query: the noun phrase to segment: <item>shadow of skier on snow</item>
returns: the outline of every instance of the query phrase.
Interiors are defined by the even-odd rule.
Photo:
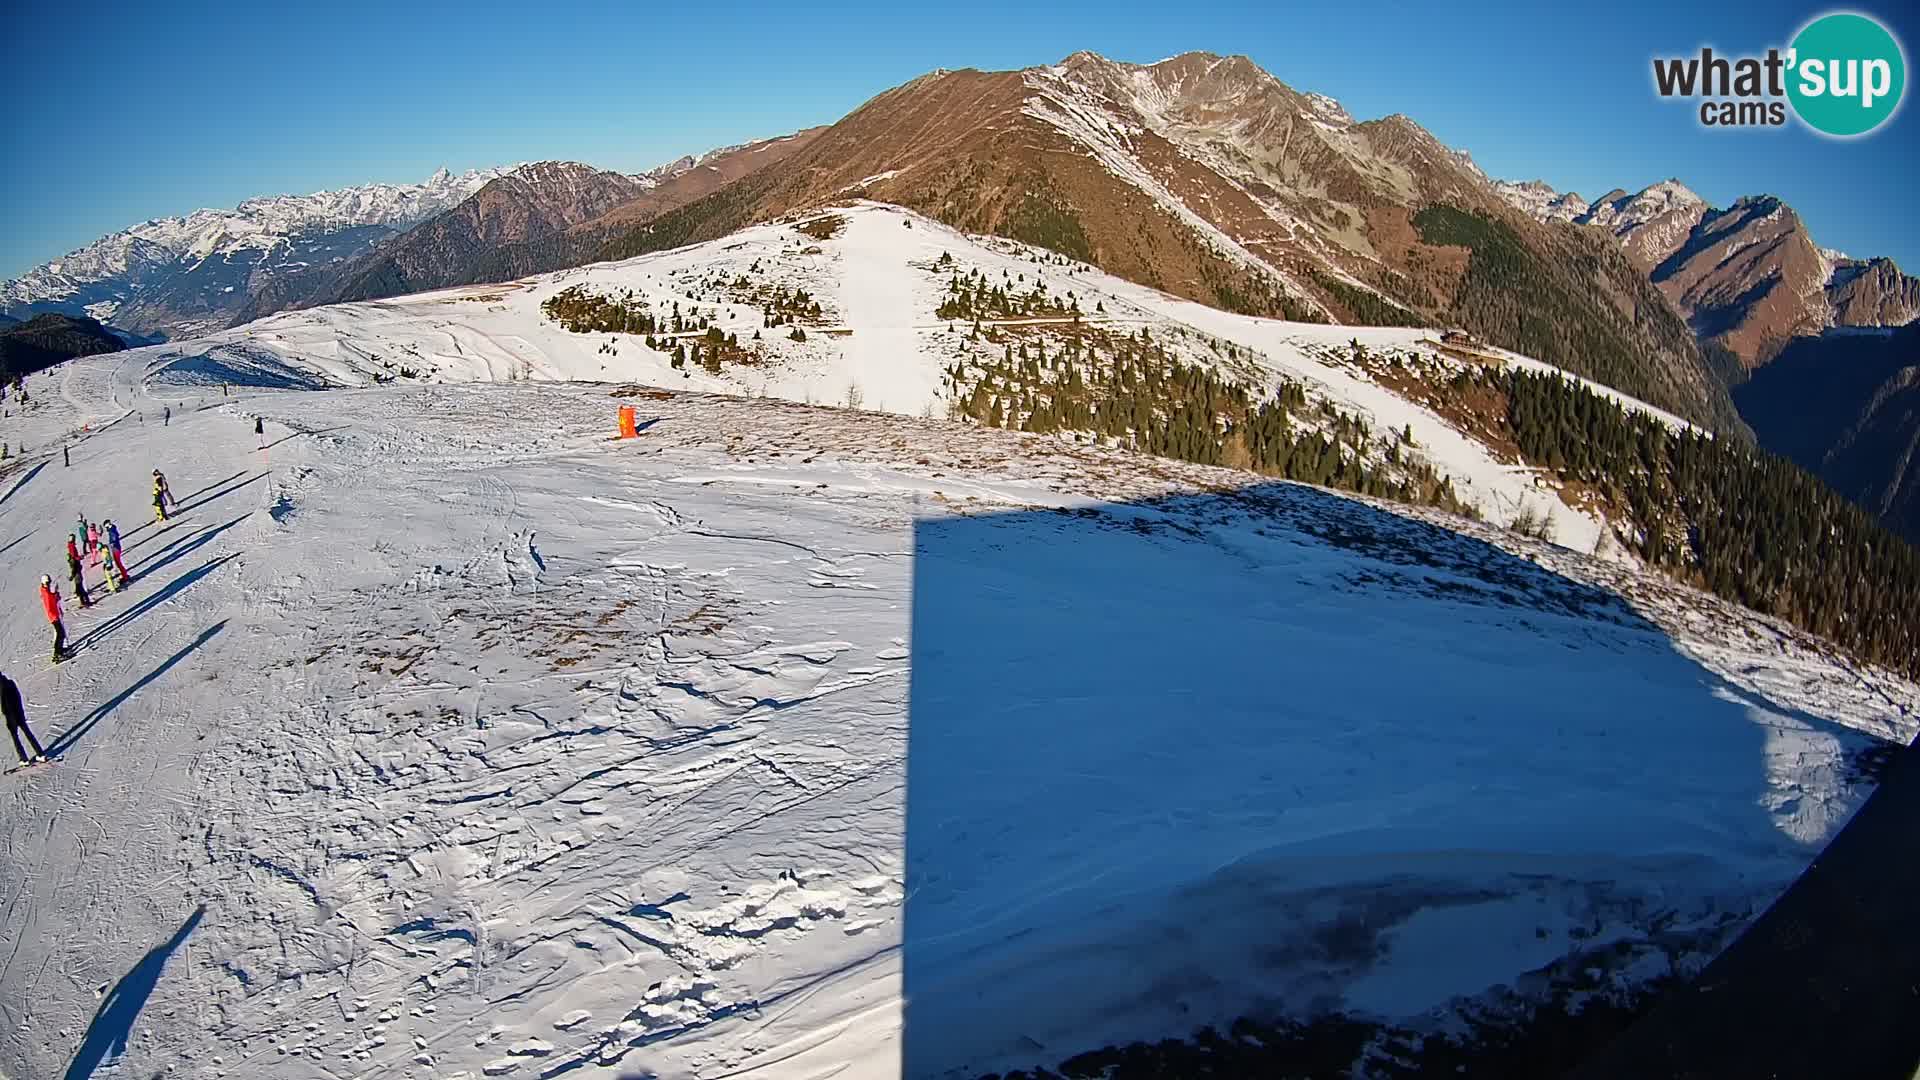
[[[47,461],[42,461],[37,464],[15,483],[0,499],[0,505],[9,500],[37,476],[47,465]]]
[[[317,436],[345,430],[346,425],[337,425],[332,427],[310,430],[295,430],[264,446],[262,450],[269,450],[293,439],[308,436]]]
[[[270,473],[263,471],[245,480],[191,501],[174,504],[174,513],[185,513],[219,499],[267,477]]]
[[[65,1074],[65,1080],[89,1080],[102,1065],[124,1054],[135,1022],[158,983],[169,957],[186,941],[204,915],[206,908],[202,903],[188,918],[171,939],[155,947],[119,981],[102,1001],[91,1022],[84,1040]]]
[[[132,622],[159,605],[163,604],[236,557],[238,553],[231,553],[212,560],[184,574],[128,610],[117,615],[89,631],[71,647],[75,653],[92,647],[120,628]]]
[[[182,501],[195,499],[208,492],[237,480],[245,476],[245,470],[241,470],[223,479],[205,485],[201,488],[189,493],[182,497]]]
[[[91,712],[77,725],[58,736],[47,749],[47,757],[59,759],[101,720],[145,687],[163,675],[179,662],[224,630],[226,619],[205,630],[196,638],[137,681]]]
[[[136,581],[158,571],[183,556],[201,547],[218,535],[234,527],[245,519],[245,515],[217,526],[208,526],[196,532],[183,536],[148,556],[131,564],[128,569]]]

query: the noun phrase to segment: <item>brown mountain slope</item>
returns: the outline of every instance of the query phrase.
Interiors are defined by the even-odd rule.
[[[1203,303],[1250,313],[1357,323],[1456,323],[1709,424],[1737,424],[1724,391],[1707,370],[1686,327],[1647,280],[1605,237],[1549,229],[1507,204],[1470,160],[1401,115],[1357,124],[1331,99],[1295,91],[1244,58],[1193,53],[1143,67],[1079,53],[1056,65],[1013,72],[938,71],[883,93],[827,129],[787,160],[629,230],[600,253],[615,258],[716,237],[747,224],[858,196],[901,204],[963,229],[1014,237]]]
[[[612,234],[708,194],[753,171],[775,164],[807,144],[813,130],[716,150],[698,158],[686,157],[633,177],[571,162],[546,162],[523,166],[492,182],[461,203],[345,265],[319,263],[303,273],[265,284],[233,321],[236,326],[276,311],[342,301],[368,300],[471,283],[501,281],[590,262]]]
[[[1684,243],[1651,272],[1653,280],[1686,314],[1699,337],[1720,341],[1750,364],[1765,351],[1775,350],[1788,338],[1817,332],[1826,324],[1824,291],[1827,266],[1797,214],[1778,199],[1766,196],[1742,198],[1727,210],[1707,213]]]
[[[479,281],[502,280],[542,268],[513,259],[511,252],[563,234],[568,228],[593,219],[641,195],[649,186],[649,181],[569,162],[541,162],[520,167],[489,183],[465,201],[377,249],[350,271],[334,299],[367,300]]]
[[[1920,314],[1920,279],[1902,273],[1891,259],[1875,258],[1870,260],[1847,260],[1837,264],[1825,291],[1837,326],[1897,326],[1909,324]]]
[[[706,196],[744,176],[780,162],[806,147],[825,127],[812,127],[792,134],[713,151],[698,159],[681,159],[671,176],[604,213],[570,228],[574,235],[594,237],[596,246],[610,235]]]
[[[1749,196],[1720,211],[1671,178],[1631,195],[1617,188],[1566,221],[1606,229],[1635,263],[1646,270],[1706,343],[1730,352],[1743,370],[1767,363],[1795,337],[1816,335],[1829,327],[1889,327],[1909,324],[1920,311],[1920,280],[1904,274],[1888,259],[1856,260],[1818,248],[1803,221],[1794,210],[1773,196]],[[1537,220],[1551,221],[1559,199],[1579,200],[1577,195],[1562,196],[1543,185],[1498,185],[1508,201]]]

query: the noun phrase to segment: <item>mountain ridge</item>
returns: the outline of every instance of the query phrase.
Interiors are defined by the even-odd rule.
[[[1080,51],[1055,64],[1012,71],[933,71],[876,95],[827,129],[789,163],[629,230],[598,253],[616,259],[716,237],[741,226],[862,196],[911,208],[957,228],[1034,243],[1151,286],[1233,312],[1366,325],[1462,324],[1500,344],[1557,360],[1715,427],[1738,430],[1737,415],[1672,307],[1614,247],[1596,238],[1551,232],[1507,204],[1467,153],[1446,146],[1403,113],[1357,123],[1331,97],[1299,93],[1246,58],[1187,52],[1150,65],[1127,64]],[[1447,207],[1485,223],[1449,244],[1414,218]],[[1547,318],[1525,317],[1517,293],[1544,281],[1555,306]],[[1501,269],[1511,258],[1528,267],[1517,277]]]
[[[1572,217],[1555,214],[1551,207],[1580,196],[1558,193],[1542,182],[1495,185],[1513,206],[1544,222],[1560,221],[1605,229],[1676,305],[1703,341],[1729,350],[1747,370],[1765,364],[1794,338],[1815,336],[1832,327],[1906,325],[1920,313],[1920,280],[1904,273],[1887,257],[1856,259],[1818,245],[1799,214],[1775,195],[1744,195],[1724,210],[1715,208],[1674,178],[1631,192],[1615,188]]]
[[[101,238],[0,284],[0,309],[19,318],[49,310],[101,318],[143,334],[193,332],[225,325],[225,311],[240,306],[235,296],[257,279],[294,271],[357,251],[463,199],[503,170],[471,170],[457,176],[442,168],[420,184],[367,184],[300,195],[273,195],[246,199],[231,209],[205,208],[181,216],[153,218]]]
[[[1741,425],[1722,384],[1667,298],[1610,241],[1548,228],[1509,201],[1466,151],[1447,146],[1402,112],[1360,122],[1325,94],[1297,91],[1246,57],[1190,52],[1142,66],[1081,51],[1052,64],[1011,71],[941,70],[884,91],[832,125],[720,154],[733,168],[682,159],[666,167],[677,174],[636,192],[643,179],[578,167],[601,190],[514,181],[497,175],[403,233],[377,225],[259,275],[230,270],[212,295],[202,282],[164,282],[114,309],[137,332],[168,322],[170,333],[242,322],[282,309],[520,276],[705,239],[753,222],[863,196],[910,207],[959,228],[1023,239],[1223,310],[1362,325],[1456,325],[1502,345],[1549,358],[1737,436]]]
[[[324,288],[312,290],[307,302],[281,302],[279,297],[263,296],[235,319],[235,325],[276,311],[322,303],[365,301],[464,284],[501,281],[589,262],[610,233],[694,200],[805,145],[813,128],[799,132],[715,149],[698,156],[684,156],[642,175],[627,176],[575,163],[547,163],[533,174],[498,178],[457,205],[348,264]]]

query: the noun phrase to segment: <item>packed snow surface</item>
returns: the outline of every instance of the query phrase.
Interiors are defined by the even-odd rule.
[[[27,380],[34,406],[5,420],[16,455],[0,478],[0,655],[55,763],[0,779],[0,1072],[9,1077],[823,1077],[957,1076],[1057,1059],[1112,1039],[1174,1035],[1257,1008],[1418,1017],[1600,944],[1635,959],[1622,980],[1701,959],[1660,942],[1724,940],[1797,874],[1867,793],[1856,758],[1878,739],[1911,736],[1916,690],[1765,620],[1650,576],[1469,523],[1235,473],[947,422],[701,393],[523,382],[313,389],[350,380],[357,361],[321,355],[317,327],[368,340],[340,311],[278,320],[257,346],[159,347],[84,359]],[[120,522],[134,583],[67,617],[78,656],[54,668],[33,590],[79,512]],[[455,322],[447,298],[380,304],[386,326],[442,335],[446,357],[508,351],[567,376],[585,359],[508,304],[497,321]],[[918,386],[910,343],[925,331],[879,309],[910,304],[877,283],[839,298],[878,365],[902,349],[888,394]],[[147,474],[164,468],[182,511],[166,528],[148,522]],[[642,436],[612,440],[618,405],[638,407]],[[665,261],[577,276],[665,274]],[[1255,324],[1219,315],[1221,332],[1258,336]]]

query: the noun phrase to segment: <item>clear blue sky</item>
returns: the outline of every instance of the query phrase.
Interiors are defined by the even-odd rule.
[[[1359,119],[1404,111],[1501,178],[1540,178],[1588,196],[1677,176],[1719,206],[1745,193],[1774,192],[1800,210],[1820,243],[1858,255],[1885,254],[1920,272],[1915,203],[1919,110],[1910,101],[1888,126],[1863,141],[1825,141],[1790,123],[1788,131],[1716,132],[1699,128],[1688,106],[1653,96],[1648,60],[1713,46],[1728,53],[1781,45],[1820,8],[1754,0],[1725,4],[1465,5],[1322,3],[1289,11],[1276,4],[972,4],[946,11],[891,4],[806,6],[491,4],[47,4],[30,1],[10,7],[4,80],[9,153],[0,184],[0,277],[17,272],[133,222],[271,193],[303,192],[370,181],[419,181],[438,167],[465,168],[555,157],[632,171],[687,153],[835,120],[875,93],[936,67],[1012,68],[1051,62],[1081,48],[1144,63],[1186,50],[1244,53],[1294,87],[1334,95]],[[1920,22],[1901,5],[1854,5],[1890,23],[1912,57],[1920,50]]]

